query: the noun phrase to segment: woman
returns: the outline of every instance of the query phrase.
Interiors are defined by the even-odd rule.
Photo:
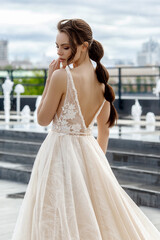
[[[37,155],[33,168],[32,173],[20,211],[12,240],[128,240],[156,240],[160,239],[160,234],[158,231],[120,186],[115,177],[106,159],[105,154],[107,147],[109,132],[109,127],[113,126],[117,118],[117,114],[113,105],[114,97],[114,92],[107,82],[109,77],[107,71],[100,62],[103,55],[103,47],[99,42],[93,39],[91,28],[85,21],[78,19],[72,19],[70,20],[63,20],[58,23],[58,31],[56,42],[59,58],[51,63],[49,69],[48,77],[37,114],[39,124],[45,126],[53,121],[52,128],[42,145]],[[91,132],[94,121],[97,117],[98,135],[97,141],[92,135]],[[96,71],[92,64],[91,60],[96,61]],[[73,64],[73,69],[70,69],[69,64]]]

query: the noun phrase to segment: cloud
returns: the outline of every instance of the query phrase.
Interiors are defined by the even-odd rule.
[[[13,58],[17,55],[24,56],[28,55],[32,58],[37,58],[44,53],[48,55],[56,54],[55,53],[54,43],[56,35],[56,25],[59,20],[66,18],[82,18],[90,24],[93,30],[94,38],[102,42],[106,51],[108,57],[135,58],[137,52],[140,48],[142,43],[152,37],[160,42],[160,28],[159,24],[160,20],[160,4],[159,0],[137,0],[133,1],[123,0],[101,0],[97,1],[89,0],[88,1],[84,0],[79,1],[77,0],[46,0],[45,2],[41,0],[6,0],[0,2],[1,6],[0,13],[0,38],[9,40],[10,44],[9,45],[10,57]]]

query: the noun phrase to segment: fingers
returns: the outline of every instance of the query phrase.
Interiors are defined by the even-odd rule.
[[[50,63],[49,68],[51,72],[53,72],[58,69],[60,69],[60,66],[61,62],[59,58],[56,60],[54,60]],[[65,69],[66,68],[66,64],[63,64],[62,62],[62,68]]]
[[[53,71],[60,68],[60,62],[58,58],[57,60],[53,60],[50,64],[50,66],[49,64],[50,68],[54,69],[53,70]]]
[[[48,73],[48,79],[50,79],[52,75],[55,70],[60,69],[60,64],[59,59],[55,60],[54,60],[50,63]]]
[[[56,61],[54,59],[50,64],[50,65]]]
[[[56,66],[59,70],[60,68],[60,62],[59,57],[56,61]]]

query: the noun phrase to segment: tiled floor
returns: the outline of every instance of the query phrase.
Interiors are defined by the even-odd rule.
[[[19,183],[12,182],[10,181],[0,180],[0,240],[11,240],[12,233],[14,228],[20,206],[22,202],[22,199],[18,199],[8,198],[5,196],[8,194],[20,192],[24,192],[26,188],[27,185]],[[152,222],[158,229],[160,232],[160,210],[146,207],[141,207],[142,210],[148,217]]]

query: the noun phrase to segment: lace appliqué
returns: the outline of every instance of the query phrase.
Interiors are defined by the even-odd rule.
[[[68,132],[76,134],[80,132],[82,130],[81,128],[81,124],[77,123],[74,123],[70,124],[70,120],[71,120],[75,119],[77,112],[78,114],[78,109],[77,111],[75,104],[67,103],[62,107],[62,111],[60,117],[58,118],[56,114],[57,122],[53,127],[54,129],[55,130],[59,132],[61,131],[64,132]]]
[[[74,119],[77,112],[76,108],[74,104],[71,104],[67,103],[66,105],[62,107],[62,110],[64,114],[63,118],[66,119]]]

